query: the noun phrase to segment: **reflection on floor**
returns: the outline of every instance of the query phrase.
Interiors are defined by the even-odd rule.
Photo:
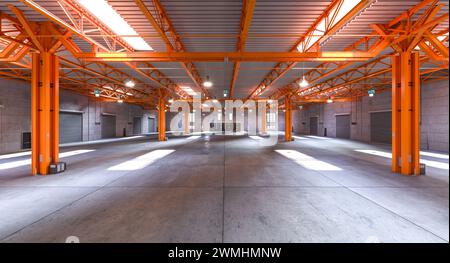
[[[449,242],[449,193],[448,154],[423,152],[421,158],[427,163],[427,175],[418,177],[401,176],[390,173],[389,147],[344,140],[311,136],[295,136],[295,141],[287,143],[281,141],[273,146],[264,146],[262,137],[203,135],[188,137],[172,137],[166,142],[156,142],[154,138],[140,137],[129,140],[62,148],[62,154],[69,167],[64,174],[29,177],[29,154],[24,153],[0,155],[0,241],[5,242],[64,242],[68,236],[76,236],[83,242]]]

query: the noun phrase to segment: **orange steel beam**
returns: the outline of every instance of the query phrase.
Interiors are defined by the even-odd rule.
[[[334,0],[309,29],[306,34],[297,41],[291,49],[290,51],[296,51],[299,45],[303,43],[304,49],[303,47],[302,52],[306,52],[315,48],[318,52],[318,45],[328,37],[333,34],[349,21],[357,14],[361,12],[368,5],[374,1],[370,0],[365,0],[361,1],[350,11],[338,21],[334,21],[344,1],[342,0]],[[251,93],[248,98],[253,97],[258,95],[283,76],[296,65],[295,61],[288,61],[288,63],[278,63],[273,70],[266,75],[262,81]],[[317,34],[317,29],[324,20],[325,25],[319,31],[323,31],[323,35],[317,39],[315,37]]]
[[[374,52],[379,53],[390,44],[394,50],[401,51],[401,48],[397,48],[398,44],[390,42],[389,33],[386,29],[396,26],[403,20],[410,20],[413,15],[430,4],[434,4],[436,0],[425,0],[390,21],[386,26],[380,25],[373,25],[374,31],[369,35],[358,40],[343,50],[345,51],[358,50],[371,50]],[[321,64],[315,69],[309,71],[305,74],[305,78],[312,84],[316,84],[320,80],[329,76],[353,64],[353,62],[327,62]],[[301,89],[297,87],[301,78],[299,78],[273,93],[270,97],[274,99],[278,99],[292,91],[297,93]],[[434,9],[432,5],[429,9]],[[435,59],[439,61],[439,58]]]
[[[67,23],[62,19],[45,9],[35,2],[31,0],[18,0],[30,8],[39,13],[47,18],[51,21],[68,30],[82,38],[84,40],[103,50],[108,50],[108,48],[101,44],[100,43],[89,36],[85,34],[78,29],[68,23]]]
[[[371,80],[371,82],[363,85],[367,87],[371,85],[381,86],[382,85],[386,86],[387,82],[386,81],[390,79],[391,66],[389,63],[388,59],[390,55],[386,55],[367,63],[363,64],[356,68],[351,69],[338,75],[333,78],[318,84],[315,86],[303,91],[298,94],[294,93],[298,99],[312,101],[318,98],[322,97],[326,98],[331,96],[335,98],[339,93],[351,91],[349,94],[353,96],[351,92],[353,89],[353,85],[361,86],[361,81]],[[448,71],[448,64],[440,63],[434,68],[421,71],[420,74],[426,76],[433,72]],[[424,62],[430,61],[429,57],[422,57],[419,61]],[[287,89],[286,88],[285,95],[292,94],[291,90]],[[448,74],[439,77],[439,79],[443,79],[448,78]],[[372,82],[375,80],[379,82]]]
[[[390,72],[386,72],[378,76],[371,78],[371,80],[379,80],[375,82],[373,81],[366,83],[352,83],[348,85],[343,88],[339,89],[332,93],[332,97],[334,101],[338,101],[338,99],[351,99],[353,100],[364,96],[368,96],[367,90],[372,89],[376,89],[377,94],[392,90],[391,89],[392,84],[391,81],[394,76],[389,75]],[[422,83],[428,83],[437,80],[443,80],[449,78],[448,71],[448,67],[440,66],[438,67],[421,71],[420,72]],[[329,95],[325,92],[321,98],[308,98],[307,100],[303,98],[301,100],[303,101],[316,102],[324,102]],[[447,73],[445,74],[440,74],[436,76],[433,76],[434,73]],[[425,61],[424,58],[420,59],[421,62]]]
[[[70,69],[71,73],[78,74],[87,74],[87,77],[94,82],[84,83],[87,87],[90,85],[101,91],[100,96],[106,95],[109,97],[113,97],[117,99],[123,99],[126,101],[136,98],[146,98],[150,102],[158,96],[153,92],[154,88],[138,81],[136,81],[136,86],[133,88],[129,88],[124,85],[124,81],[131,78],[130,76],[106,64],[100,63],[95,64],[98,70],[91,69],[88,64],[78,63],[62,58],[60,58],[61,64],[67,67],[66,69]],[[110,86],[113,90],[106,89],[105,86]],[[83,84],[82,81],[72,80],[74,81]],[[68,77],[68,72],[63,77]]]
[[[23,13],[13,5],[8,5],[8,6],[15,15],[20,22],[24,30],[30,38],[33,44],[39,51],[43,52],[44,50],[40,42],[37,38],[36,34],[34,32],[35,30],[33,29],[34,25],[28,22]]]
[[[240,31],[236,50],[239,52],[243,52],[245,49],[245,45],[247,40],[250,27],[256,2],[256,0],[243,0],[243,6],[241,14]],[[240,66],[240,61],[234,63],[232,76],[229,94],[231,98],[233,98],[234,91],[237,79]]]
[[[41,53],[33,53],[32,82],[32,103],[31,107],[32,125],[32,160],[31,171],[32,175],[39,174],[44,175],[48,174],[50,164],[58,162],[59,157],[59,116],[59,95],[58,72],[58,58],[53,54],[45,52]]]
[[[258,108],[258,114],[261,114],[261,126],[260,133],[264,135],[267,133],[267,109],[265,103],[264,106],[260,109]],[[258,104],[258,106],[259,108],[260,104]]]
[[[292,103],[291,96],[289,95],[285,97],[285,140],[287,141],[291,141],[293,140],[292,135]]]
[[[352,83],[360,81],[364,79],[379,75],[385,73],[389,71],[389,69],[386,69],[375,72],[365,72],[364,76],[360,78],[356,79],[353,73],[361,73],[361,71],[357,68],[348,71],[343,73],[327,81],[333,83],[328,86],[332,86],[332,88],[326,88],[315,86],[303,90],[298,94],[303,95],[313,95],[319,93],[328,92],[332,89],[335,90],[343,87]],[[409,29],[414,28],[415,25],[424,28],[428,30],[429,28],[423,26],[423,23],[426,23],[432,19],[439,9],[432,6],[428,10],[424,15],[420,17],[416,22],[412,23],[410,20],[411,25]],[[415,38],[410,36],[407,38],[400,36],[401,41],[398,41],[398,49],[406,51],[410,50],[412,45],[416,45],[417,41]],[[373,69],[375,65],[371,62],[361,65],[365,68]],[[341,79],[345,81],[345,83],[339,85],[335,85],[338,80]],[[373,62],[378,64],[381,61],[378,59]],[[448,65],[448,57],[447,59],[447,63],[442,65]],[[386,58],[386,56],[382,56],[381,58]],[[314,90],[318,90],[318,92],[314,92]],[[382,64],[387,65],[387,62]],[[441,42],[438,43],[442,44]]]
[[[154,0],[152,1],[155,13],[150,11],[142,0],[133,0],[136,4],[155,29],[166,44],[168,51],[176,51],[183,52],[186,50],[171,21],[168,16],[166,11],[163,6],[159,0]],[[206,97],[208,97],[208,90],[203,87],[203,81],[200,74],[195,66],[193,62],[180,62],[183,68],[194,83],[198,88],[202,90]],[[154,15],[157,16],[155,19]]]
[[[109,52],[113,51],[115,52],[123,50],[114,50],[104,45],[100,44],[99,40],[94,39],[95,37],[86,33],[89,31],[85,31],[81,28],[78,28],[66,22],[41,6],[32,0],[19,0],[24,4],[58,25],[74,34],[82,39],[92,45],[92,50],[99,50]],[[66,4],[65,8],[72,8],[70,10],[66,10],[65,15],[69,12],[81,12],[82,19],[81,20],[96,28],[101,32],[105,32],[107,36],[112,36],[112,47],[116,47],[115,43],[120,46],[124,50],[133,51],[125,42],[120,40],[115,34],[107,33],[112,31],[95,18],[89,15],[89,12],[79,10],[85,10],[72,0],[61,0]],[[163,73],[158,71],[158,80],[163,79],[167,79],[164,81],[172,85],[164,87],[164,88],[177,95],[183,97],[188,96],[180,87],[173,85],[173,81],[167,78]],[[67,49],[72,53],[74,52],[73,47],[76,46],[72,41],[69,46],[70,41],[65,41],[64,44]],[[126,65],[135,70],[138,68],[131,63],[126,63]],[[151,76],[144,76],[153,81],[155,81],[155,78]],[[161,81],[154,82],[161,85]],[[101,41],[105,41],[102,37]],[[142,75],[142,71],[138,73]],[[64,8],[62,5],[61,8]]]
[[[375,56],[374,52],[356,51],[331,51],[327,52],[308,52],[304,53],[294,52],[123,52],[119,53],[97,52],[89,52],[73,54],[78,58],[88,61],[126,62],[137,61],[177,62],[184,61],[222,62],[227,61],[237,62],[238,61],[324,61],[364,61]]]
[[[116,51],[119,49],[132,50],[131,46],[119,36],[113,33],[113,31],[107,27],[94,16],[91,15],[91,13],[86,11],[78,2],[71,0],[58,0],[59,5],[71,22],[73,27],[77,29],[77,31],[87,36],[91,32],[100,33],[102,39],[106,44],[106,46],[102,45],[101,49],[105,49],[111,51]],[[93,26],[96,30],[86,30],[85,22],[89,23],[89,25]],[[100,36],[92,36],[89,37],[93,39]]]
[[[333,88],[335,90],[366,79],[377,76],[390,71],[389,66],[389,55],[385,55],[378,58],[363,64],[356,68],[351,69],[336,76],[323,82],[317,84],[313,86],[302,90],[297,94],[301,97],[308,98],[329,91]]]
[[[165,116],[166,112],[165,99],[165,95],[163,91],[161,89],[160,91],[160,95],[158,103],[158,140],[161,141],[165,141],[166,139],[166,129]]]
[[[437,49],[442,56],[448,59],[449,57],[449,48],[443,45],[443,43],[437,39],[437,37],[429,31],[425,33],[425,35],[426,39]]]
[[[174,27],[165,10],[163,6],[159,0],[154,0],[152,1],[154,9],[155,9],[153,13],[148,9],[144,1],[140,0],[133,0],[152,25],[153,27],[158,33],[165,43],[168,50],[173,51],[184,52],[185,50],[184,46]],[[198,88],[202,90],[204,94],[208,97],[208,90],[203,87],[203,82],[198,71],[195,66],[192,62],[180,62],[183,68],[194,83]]]
[[[410,174],[420,175],[419,146],[420,125],[419,122],[420,101],[419,94],[420,90],[419,65],[419,57],[418,53],[402,52],[398,58],[393,58],[395,65],[394,69],[395,79],[393,86],[395,99],[393,103],[394,110],[393,115],[396,123],[394,140],[395,155],[393,154],[396,160],[393,163],[393,168],[396,172],[400,171],[402,175],[412,175]],[[397,112],[400,108],[400,113]]]

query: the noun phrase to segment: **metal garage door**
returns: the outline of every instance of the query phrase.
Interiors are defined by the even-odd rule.
[[[310,135],[318,135],[318,117],[310,117]]]
[[[102,115],[101,118],[101,130],[102,138],[109,138],[116,137],[116,116],[110,115]]]
[[[350,115],[336,115],[336,137],[339,138],[350,139]]]
[[[133,134],[136,135],[140,135],[142,132],[142,128],[141,117],[134,117],[133,120]]]
[[[389,110],[389,112],[374,112],[370,114],[370,124],[371,142],[386,143],[391,143],[392,139],[392,114]]]
[[[153,132],[157,131],[155,129],[155,118],[148,118],[148,132]]]
[[[59,137],[60,143],[64,143],[77,142],[82,141],[82,113],[60,112],[59,115]]]

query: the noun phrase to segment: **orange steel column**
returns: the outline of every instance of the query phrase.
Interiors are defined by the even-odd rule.
[[[400,57],[394,54],[391,59],[392,61],[392,172],[396,173],[400,172],[400,157],[401,137],[400,114],[401,110],[400,105],[400,89],[401,85],[400,76]]]
[[[262,111],[261,118],[261,132],[262,134],[266,134],[267,132],[267,113],[266,106],[268,105],[264,104],[264,107]]]
[[[158,104],[158,140],[160,141],[164,141],[166,140],[166,136],[165,131],[166,133],[165,114],[165,101],[164,96],[160,96]]]
[[[56,56],[47,52],[33,53],[32,58],[32,87],[31,91],[32,95],[31,109],[32,129],[32,175],[39,174],[45,175],[48,174],[49,164],[58,162],[59,156],[59,90],[58,71],[59,65]]]
[[[292,141],[292,109],[291,98],[290,96],[286,96],[285,103],[285,140],[288,141]]]
[[[401,92],[400,90],[401,98],[401,121],[401,150],[401,174],[408,175],[412,173],[412,138],[413,134],[412,125],[412,87],[410,86],[411,80],[410,53],[406,52],[400,53],[401,73]]]
[[[412,121],[414,135],[413,138],[413,167],[415,175],[420,175],[420,87],[420,60],[418,51],[411,54],[411,58],[412,78],[411,77],[413,92],[413,106],[413,123]]]
[[[393,172],[399,172],[404,175],[420,175],[420,87],[419,64],[419,53],[403,52],[398,56],[394,56],[392,60],[393,64],[392,117],[393,130],[392,153],[392,168]]]
[[[184,114],[184,119],[185,117],[184,123],[185,127],[184,128],[185,131],[184,132],[185,134],[189,134],[190,133],[189,122],[189,111],[186,111]]]

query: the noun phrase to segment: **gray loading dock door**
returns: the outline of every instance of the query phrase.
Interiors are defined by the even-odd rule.
[[[101,132],[102,138],[112,138],[116,137],[116,116],[110,115],[102,115],[101,118]]]
[[[318,135],[318,117],[310,117],[310,135]]]
[[[350,119],[350,115],[336,115],[336,136],[337,138],[350,139],[350,126],[351,122]]]
[[[370,130],[371,142],[382,143],[392,143],[392,112],[390,111],[388,112],[374,112],[370,114]]]
[[[82,141],[83,126],[82,125],[82,113],[60,112],[59,115],[59,139],[60,143],[65,143],[78,142]]]
[[[156,132],[155,125],[155,118],[148,118],[148,131],[149,133],[154,132]]]
[[[141,117],[134,117],[133,120],[133,133],[134,135],[138,135],[142,134],[142,126]]]

